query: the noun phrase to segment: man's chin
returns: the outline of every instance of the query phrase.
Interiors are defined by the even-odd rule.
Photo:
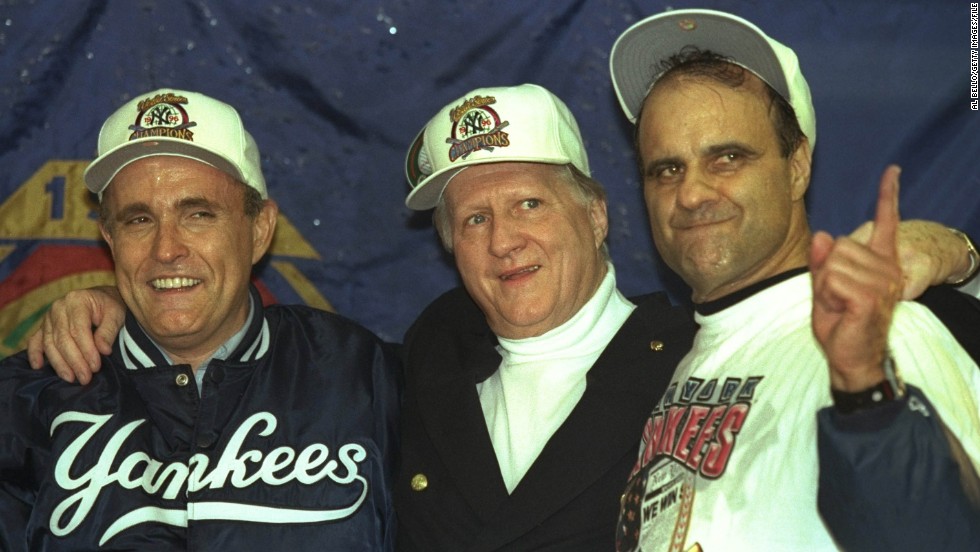
[[[676,271],[692,290],[692,297],[697,302],[703,302],[697,298],[711,298],[733,280],[730,273],[726,266],[719,266],[719,262],[706,260],[700,263],[685,262],[682,270]]]
[[[182,314],[167,313],[151,316],[145,323],[141,322],[141,326],[156,340],[180,340],[196,334],[201,331],[201,326],[198,322],[199,317]]]
[[[492,325],[495,333],[499,336],[511,339],[521,339],[539,336],[562,324],[566,320],[558,320],[560,314],[553,309],[540,308],[535,310],[527,309],[501,313],[500,317]]]

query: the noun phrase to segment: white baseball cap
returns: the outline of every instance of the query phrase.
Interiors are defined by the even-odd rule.
[[[523,84],[518,86],[475,89],[442,108],[420,132],[410,148],[406,160],[406,176],[412,189],[406,199],[406,205],[413,210],[424,210],[436,207],[447,184],[460,170],[472,165],[503,162],[530,162],[562,165],[571,164],[586,175],[590,174],[587,156],[576,120],[564,103],[547,89],[533,84]]]
[[[167,89],[160,90],[138,95],[114,112],[104,123],[98,138],[98,157],[85,169],[84,178],[87,188],[101,197],[104,190],[119,171],[132,162],[152,156],[178,156],[197,160],[216,168],[258,191],[263,199],[268,197],[266,185],[261,169],[259,151],[253,138],[245,129],[237,111],[230,105],[196,92]]]
[[[701,9],[685,9],[670,11],[649,17],[634,24],[621,34],[613,46],[610,56],[610,67],[613,85],[621,106],[630,121],[635,123],[648,92],[661,75],[655,73],[660,62],[680,52],[686,46],[694,46],[701,50],[707,50],[725,57],[755,74],[779,93],[793,107],[801,129],[808,139],[812,149],[816,141],[815,115],[809,87],[800,70],[798,59],[793,50],[771,38],[749,21],[725,12]]]

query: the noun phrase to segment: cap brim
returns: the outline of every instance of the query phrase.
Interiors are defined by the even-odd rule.
[[[177,156],[196,160],[211,166],[231,176],[242,183],[246,180],[234,164],[223,156],[201,146],[183,139],[172,139],[160,137],[154,137],[130,141],[120,145],[99,157],[86,168],[84,175],[86,187],[91,191],[100,195],[120,170],[135,161],[153,156]]]
[[[710,10],[692,10],[674,11],[648,18],[633,25],[618,38],[610,54],[610,67],[614,87],[621,106],[630,121],[635,122],[651,84],[659,72],[658,66],[662,61],[679,52],[686,46],[693,46],[727,57],[756,74],[785,98],[790,98],[788,85],[776,54],[761,30],[749,22],[737,17]]]
[[[406,198],[406,206],[414,210],[425,210],[433,208],[438,204],[445,189],[449,182],[457,173],[466,168],[478,165],[509,162],[524,163],[535,163],[555,165],[573,164],[569,158],[555,158],[508,156],[509,157],[476,158],[470,162],[457,163],[433,174],[424,178],[420,184],[416,186]]]

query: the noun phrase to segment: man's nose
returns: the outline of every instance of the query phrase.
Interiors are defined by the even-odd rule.
[[[526,242],[522,229],[519,223],[504,217],[497,217],[491,222],[492,226],[490,240],[490,252],[495,256],[500,257],[504,257],[516,250],[523,248]]]
[[[715,185],[715,181],[708,175],[698,172],[689,172],[687,176],[678,188],[676,200],[679,205],[688,210],[695,210],[706,203],[716,201],[718,197],[717,189]]]
[[[187,248],[182,237],[178,225],[172,222],[162,222],[159,226],[154,240],[153,253],[155,258],[163,262],[172,262],[187,255]]]

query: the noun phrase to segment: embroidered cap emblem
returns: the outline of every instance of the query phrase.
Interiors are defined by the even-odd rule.
[[[193,142],[193,132],[188,129],[198,124],[191,121],[185,107],[189,100],[185,97],[169,93],[157,95],[142,101],[137,105],[138,113],[135,123],[128,128],[134,132],[129,136],[129,140],[151,137],[161,137],[185,139]]]
[[[497,112],[489,106],[496,103],[496,98],[492,96],[485,97],[478,95],[468,99],[461,105],[451,110],[449,114],[452,122],[451,135],[445,142],[451,144],[449,151],[449,158],[451,162],[461,159],[465,159],[469,154],[479,150],[486,150],[491,152],[498,147],[505,147],[511,144],[507,133],[502,131],[510,124],[506,121],[501,121]]]

